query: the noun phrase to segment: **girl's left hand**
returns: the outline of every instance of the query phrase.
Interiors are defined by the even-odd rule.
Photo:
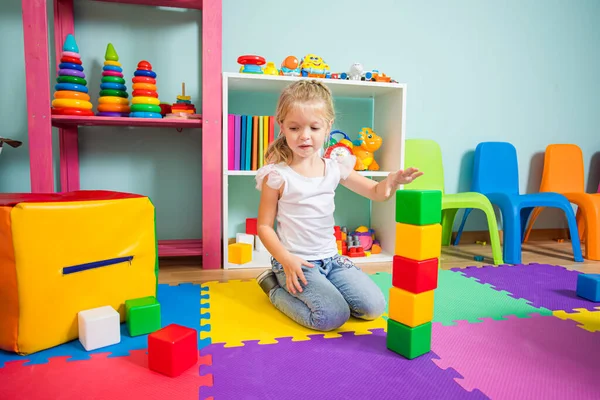
[[[419,177],[423,175],[423,172],[421,172],[416,168],[410,167],[410,168],[390,173],[387,178],[387,189],[385,194],[387,199],[392,195],[392,191],[396,189],[398,185],[411,183],[412,182]]]

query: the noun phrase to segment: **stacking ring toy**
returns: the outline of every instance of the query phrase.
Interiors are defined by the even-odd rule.
[[[82,65],[82,61],[78,58],[70,57],[62,56],[64,57],[61,57],[60,61],[64,63],[72,63],[80,65]]]
[[[158,98],[158,94],[156,91],[139,89],[138,90],[134,90],[132,93],[132,96],[135,97],[141,96],[144,97],[153,97]]]
[[[132,112],[130,115],[130,117],[137,118],[162,118],[162,116],[160,113],[148,112]]]
[[[59,108],[73,108],[90,110],[93,107],[91,102],[81,100],[60,98],[62,99],[54,99],[52,102],[52,107]]]
[[[58,75],[65,76],[73,76],[83,78],[85,78],[85,73],[81,71],[77,70],[69,69],[61,69],[58,71]]]
[[[140,104],[159,105],[161,101],[157,98],[151,97],[145,97],[137,96],[132,98],[131,102],[133,103],[131,104]]]
[[[114,71],[107,70],[102,72],[102,76],[110,76],[123,77],[123,74],[119,72],[115,71]]]
[[[104,76],[106,77],[102,77],[101,82],[104,83],[108,83],[125,84],[125,79],[120,77],[108,76]]]
[[[63,63],[61,62],[58,67],[60,69],[73,69],[81,71],[84,71],[84,69],[81,65],[72,63]]]
[[[62,115],[83,116],[94,116],[94,115],[93,111],[84,109],[70,108],[54,108],[52,109],[51,110],[51,114],[54,115]]]
[[[100,88],[102,90],[108,90],[106,89],[115,90],[126,91],[127,89],[125,85],[124,84],[110,83],[101,83]]]
[[[143,83],[156,84],[156,79],[146,76],[135,76],[132,80],[133,83]]]
[[[157,74],[153,71],[149,70],[143,70],[139,69],[134,72],[134,76],[144,76],[154,78],[156,78]]]
[[[129,103],[128,99],[120,97],[110,96],[105,96],[103,97],[99,97],[98,99],[98,103],[101,104],[113,104],[128,105]]]
[[[115,96],[123,98],[128,98],[129,94],[125,91],[108,89],[106,90],[101,90],[99,94],[101,96]]]
[[[79,77],[73,76],[58,76],[56,79],[58,83],[70,83],[75,84],[82,85],[86,86],[87,82],[85,79]]]
[[[108,65],[107,65],[103,67],[104,72],[105,71],[110,71],[121,72],[123,71],[122,68],[114,66]]]
[[[103,112],[128,112],[131,110],[130,109],[129,105],[121,104],[99,104],[98,107],[98,111]]]
[[[85,101],[90,101],[90,97],[89,94],[84,93],[75,91],[68,91],[64,90],[62,91],[58,91],[54,92],[54,98],[57,99],[75,99]]]
[[[79,53],[68,51],[63,51],[62,53],[63,57],[70,57],[78,59],[82,58],[81,57]]]
[[[132,112],[149,112],[160,113],[161,109],[158,105],[140,104],[133,104],[130,108]]]
[[[79,92],[88,93],[88,88],[85,86],[69,83],[59,83],[55,85],[55,90],[58,91],[64,90],[71,91],[75,91]]]
[[[146,90],[156,91],[157,90],[157,86],[155,84],[143,83],[134,83],[132,87],[135,90],[139,89]]]
[[[99,116],[112,117],[127,117],[131,114],[128,112],[123,112],[125,113],[117,112],[99,112],[95,115]]]
[[[120,67],[123,65],[120,62],[111,60],[106,60],[104,63],[105,66],[111,66]]]

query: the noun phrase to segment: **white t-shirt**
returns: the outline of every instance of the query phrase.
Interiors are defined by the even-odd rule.
[[[325,162],[325,174],[321,177],[308,177],[302,176],[285,163],[265,165],[258,170],[256,175],[257,189],[262,190],[263,179],[267,179],[267,185],[274,189],[279,189],[284,184],[283,192],[278,202],[278,209],[276,217],[277,228],[276,232],[283,246],[292,253],[308,261],[313,260],[319,260],[333,256],[338,253],[334,230],[335,191],[341,179],[346,179],[353,168],[328,158],[322,158]]]

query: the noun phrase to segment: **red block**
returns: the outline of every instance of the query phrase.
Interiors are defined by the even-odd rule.
[[[247,218],[246,221],[246,234],[257,235],[258,235],[257,230],[257,218]]]
[[[420,261],[413,260],[396,255],[394,255],[393,259],[392,282],[393,286],[416,294],[436,289],[438,278],[438,259],[434,258]]]
[[[190,328],[175,324],[171,324],[163,328],[148,335],[148,367],[152,370],[174,378],[179,375],[189,368],[195,365],[198,359],[198,342],[197,333],[195,329]]]

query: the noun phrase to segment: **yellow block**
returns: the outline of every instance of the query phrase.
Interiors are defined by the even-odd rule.
[[[396,231],[395,254],[400,256],[418,261],[439,257],[441,253],[441,241],[442,229],[441,224],[435,224],[419,226],[401,223],[396,223]]]
[[[253,245],[246,243],[234,243],[229,245],[228,246],[228,262],[235,264],[244,264],[252,261],[252,257]]]
[[[78,338],[78,311],[108,305],[120,312],[121,322],[125,321],[124,300],[156,295],[156,251],[154,206],[147,197],[112,200],[41,203],[20,203],[11,210],[11,221],[17,271],[19,304],[18,353],[27,354],[58,345]],[[67,274],[63,268],[100,261],[117,259],[132,256],[132,260]]]
[[[410,327],[415,327],[433,320],[434,310],[434,292],[433,290],[415,294],[396,287],[391,287],[389,293],[388,315],[390,319],[394,320]]]

